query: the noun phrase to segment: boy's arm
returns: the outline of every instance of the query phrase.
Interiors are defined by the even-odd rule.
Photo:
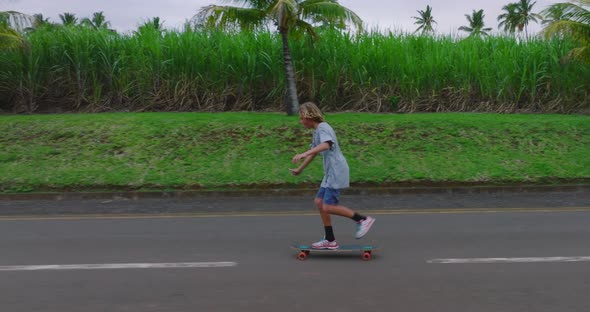
[[[295,163],[299,162],[301,159],[310,157],[312,154],[314,157],[319,153],[330,149],[331,145],[331,142],[324,142],[309,150],[301,154],[298,154],[294,156],[292,162]]]
[[[304,159],[303,163],[296,169],[289,169],[293,175],[297,175],[301,173],[314,158],[315,158],[316,154],[314,154]]]
[[[295,155],[293,158],[293,163],[297,163],[302,159],[304,159],[303,163],[296,169],[289,169],[293,175],[297,175],[301,173],[307,166],[317,155],[317,154],[330,148],[330,143],[326,142],[319,145],[314,148],[309,150],[304,153]]]

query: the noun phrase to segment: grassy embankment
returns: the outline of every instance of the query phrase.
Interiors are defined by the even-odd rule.
[[[293,154],[305,151],[311,141],[311,133],[300,125],[297,118],[273,113],[117,113],[113,114],[34,115],[0,116],[0,192],[11,192],[130,190],[179,190],[229,188],[278,188],[308,186],[316,187],[322,176],[321,161],[317,158],[301,176],[294,177],[289,174]],[[327,119],[336,130],[350,165],[353,185],[372,185],[376,186],[411,185],[542,183],[587,182],[590,178],[590,117],[577,115],[427,114],[376,114],[340,113],[327,115]]]

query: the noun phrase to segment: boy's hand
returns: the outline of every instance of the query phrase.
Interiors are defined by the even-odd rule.
[[[302,159],[307,157],[307,154],[306,156],[304,152],[303,154],[298,154],[293,157],[292,161],[294,164],[302,160]]]
[[[289,169],[289,171],[290,171],[292,175],[296,176],[300,174],[301,172],[301,170],[297,169]]]
[[[307,152],[300,154],[295,155],[292,160],[294,164],[302,160],[303,159],[305,159],[301,165],[296,169],[289,169],[292,175],[299,175],[315,157],[315,154],[311,153],[308,150]]]

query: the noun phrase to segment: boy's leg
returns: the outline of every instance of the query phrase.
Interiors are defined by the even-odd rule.
[[[329,214],[337,215],[349,218],[352,218],[355,214],[355,212],[349,208],[341,205],[330,205],[324,204],[323,207],[326,214],[331,215]]]
[[[312,248],[316,248],[325,249],[323,248],[331,249],[335,249],[339,247],[335,240],[333,229],[331,222],[331,218],[330,214],[324,211],[323,205],[324,197],[326,194],[326,189],[321,187],[314,200],[314,202],[320,214],[324,227],[325,235],[323,239],[316,243],[312,244]]]
[[[339,204],[340,190],[336,190],[328,188],[326,188],[325,193],[323,197],[322,207],[322,211],[326,214],[330,215],[332,214],[346,217],[351,218],[355,215],[354,211],[346,207]]]
[[[314,202],[316,206],[317,207],[321,217],[323,225],[326,226],[331,226],[331,218],[330,214],[325,211],[324,212],[323,203],[323,198],[315,198]]]
[[[325,213],[337,215],[349,218],[357,222],[357,231],[355,237],[358,239],[362,238],[369,230],[372,226],[375,220],[374,218],[361,215],[355,212],[349,208],[338,204],[339,200],[340,190],[334,190],[327,188],[322,207]]]

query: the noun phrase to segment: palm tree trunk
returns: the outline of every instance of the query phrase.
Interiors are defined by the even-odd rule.
[[[288,31],[284,29],[279,29],[282,38],[283,48],[283,54],[285,70],[286,74],[287,90],[287,95],[285,98],[285,106],[287,111],[287,115],[291,116],[299,113],[299,104],[298,100],[294,68],[288,43]]]

